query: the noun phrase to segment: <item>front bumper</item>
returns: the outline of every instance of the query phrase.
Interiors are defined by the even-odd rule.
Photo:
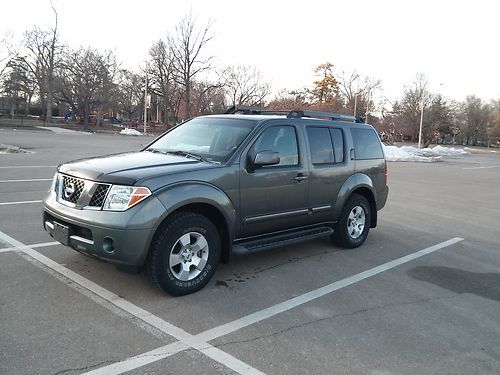
[[[63,244],[79,251],[113,263],[137,266],[144,264],[150,244],[160,220],[166,208],[153,196],[126,211],[120,212],[93,210],[83,210],[65,206],[57,202],[54,194],[50,193],[43,203],[44,210],[43,217],[43,224],[46,231],[54,238]]]

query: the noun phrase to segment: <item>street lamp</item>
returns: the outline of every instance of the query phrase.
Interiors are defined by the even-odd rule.
[[[421,114],[420,119],[419,134],[418,149],[422,148],[421,147],[422,133],[423,117],[424,105],[424,101],[422,97],[421,102]]]
[[[147,90],[148,82],[148,78],[147,74],[148,66],[146,62],[145,74],[145,78],[144,97],[144,117],[143,121],[144,129],[144,134],[148,133],[147,132],[147,116],[148,96],[148,88]]]

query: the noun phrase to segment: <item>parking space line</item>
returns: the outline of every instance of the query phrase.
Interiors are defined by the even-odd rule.
[[[43,201],[41,200],[33,200],[31,201],[26,201],[8,202],[4,202],[0,203],[0,206],[7,205],[12,205],[25,204],[36,203],[40,203]]]
[[[464,170],[468,170],[481,169],[485,169],[500,168],[500,166],[482,166],[480,167],[471,167],[461,168]]]
[[[0,249],[0,253],[14,251],[21,251],[25,248],[35,248],[48,247],[58,245],[62,245],[58,242],[44,242],[46,243],[41,243],[29,245],[25,245],[22,247],[9,247]]]
[[[182,342],[178,341],[171,344],[166,345],[130,358],[124,361],[118,362],[84,373],[86,375],[108,375],[121,374],[167,358],[189,348],[189,346]]]
[[[26,168],[55,168],[58,166],[0,166],[0,169],[9,169]]]
[[[0,231],[0,240],[10,244],[50,269],[62,275],[71,281],[85,288],[104,300],[137,318],[180,341],[188,347],[197,350],[216,361],[238,373],[243,374],[263,374],[263,373],[240,360],[205,342],[199,340],[195,336],[130,302],[58,263]]]
[[[53,179],[54,178],[50,178],[46,179],[27,179],[9,180],[0,180],[0,183],[12,183],[27,182],[31,182],[48,181],[52,181]]]
[[[408,262],[414,260],[443,248],[450,246],[464,240],[457,237],[394,260],[330,284],[283,302],[241,318],[206,331],[197,336],[204,341],[210,341],[250,325],[269,318],[280,313],[284,312],[333,292],[364,280]]]
[[[224,336],[251,325],[319,298],[335,291],[346,287],[421,257],[459,242],[463,241],[463,238],[456,237],[435,245],[375,267],[296,297],[238,319],[203,332],[193,337],[201,342],[207,342]],[[157,361],[165,358],[172,354],[159,354],[157,358],[148,352],[120,362],[128,371]],[[108,374],[108,368],[112,374],[119,374],[123,372],[114,372],[115,364],[114,364],[97,369],[102,372],[90,372],[87,374]],[[163,350],[167,351],[172,350],[169,345],[168,346],[156,349],[160,352]]]

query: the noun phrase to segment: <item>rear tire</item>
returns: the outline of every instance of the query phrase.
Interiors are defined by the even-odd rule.
[[[151,246],[147,264],[148,274],[153,284],[162,290],[174,296],[186,295],[197,291],[203,288],[214,274],[220,259],[220,236],[214,224],[206,217],[196,213],[188,212],[181,212],[173,215],[159,228]]]
[[[359,247],[363,244],[367,237],[369,232],[371,220],[371,212],[369,202],[365,197],[358,194],[352,194],[344,206],[341,213],[340,219],[335,228],[335,232],[332,238],[335,243],[342,247],[350,249]]]

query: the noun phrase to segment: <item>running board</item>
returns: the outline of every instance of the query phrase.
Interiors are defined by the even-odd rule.
[[[289,245],[305,241],[332,235],[334,232],[333,228],[326,226],[322,227],[318,227],[306,229],[303,229],[291,232],[276,234],[278,235],[267,236],[264,238],[245,240],[233,245],[232,252],[240,255],[252,253]]]

